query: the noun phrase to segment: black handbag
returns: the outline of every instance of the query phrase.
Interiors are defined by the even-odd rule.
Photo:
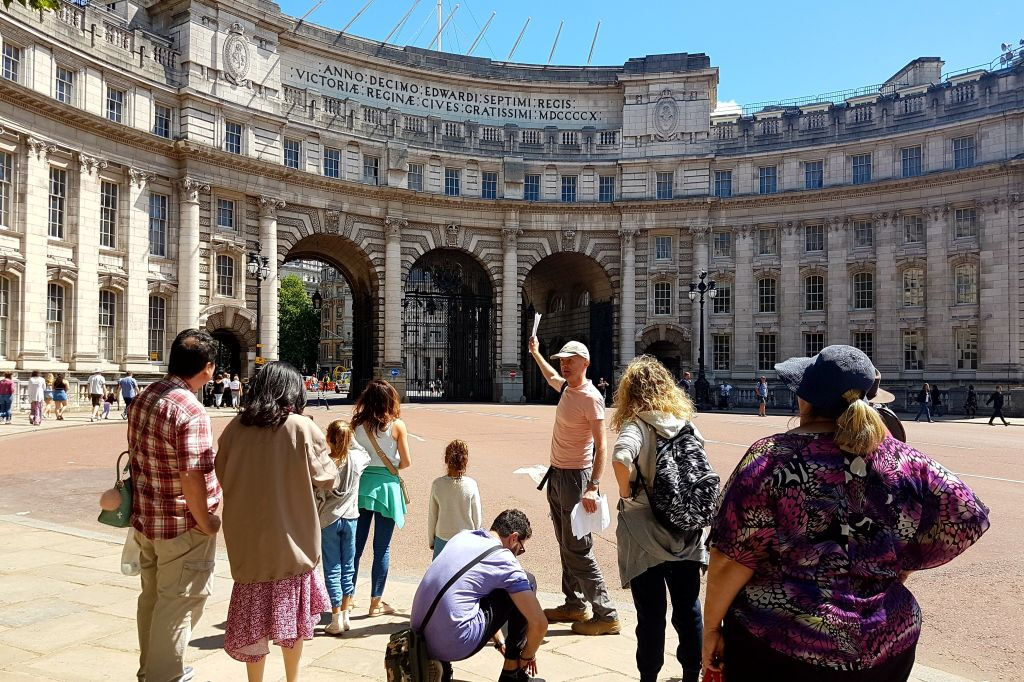
[[[450,579],[438,593],[431,604],[418,630],[411,628],[403,630],[392,635],[386,647],[385,658],[385,669],[388,682],[432,682],[439,681],[440,666],[429,659],[426,641],[423,633],[444,594],[470,569],[489,555],[504,548],[499,545],[489,548],[467,564]],[[435,671],[435,677],[431,676],[431,670]]]

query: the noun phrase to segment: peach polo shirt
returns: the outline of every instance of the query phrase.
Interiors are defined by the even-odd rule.
[[[586,380],[578,387],[566,386],[557,406],[551,444],[551,465],[558,468],[578,470],[593,467],[594,441],[591,422],[604,420],[605,409],[603,396],[590,380]]]

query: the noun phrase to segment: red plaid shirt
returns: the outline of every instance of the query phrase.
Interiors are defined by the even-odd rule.
[[[180,473],[184,471],[202,471],[205,475],[208,507],[212,513],[222,500],[222,491],[214,473],[215,462],[210,418],[184,380],[172,375],[150,385],[133,400],[129,413],[128,435],[134,491],[131,524],[149,539],[172,539],[196,526],[195,520],[188,511],[180,480]]]

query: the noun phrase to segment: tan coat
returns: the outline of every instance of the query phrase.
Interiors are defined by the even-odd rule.
[[[318,566],[321,556],[321,534],[314,489],[331,488],[338,472],[329,455],[330,450],[320,429],[309,417],[293,415],[278,429],[244,426],[236,416],[220,435],[216,460],[216,473],[224,492],[223,532],[233,579],[240,583],[268,582],[303,574]]]

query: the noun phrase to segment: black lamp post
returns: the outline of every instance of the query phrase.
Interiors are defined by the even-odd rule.
[[[260,242],[255,242],[255,251],[247,253],[247,273],[257,281],[257,357],[262,358],[262,328],[261,324],[262,310],[262,284],[269,276],[269,258],[262,255],[262,250]],[[257,364],[257,370],[261,367]]]
[[[698,377],[695,383],[696,395],[698,407],[703,407],[710,403],[710,385],[705,374],[705,314],[704,310],[705,296],[713,299],[716,295],[716,285],[714,280],[707,280],[708,275],[707,271],[700,271],[698,281],[691,283],[688,295],[691,302],[699,297],[700,305],[700,328]]]

